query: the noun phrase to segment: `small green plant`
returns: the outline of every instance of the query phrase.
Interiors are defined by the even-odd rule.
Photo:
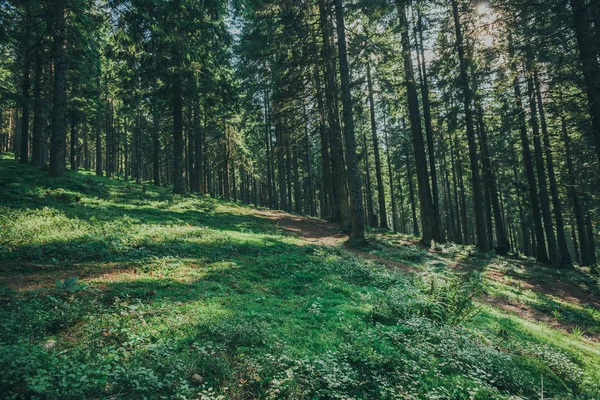
[[[571,333],[574,337],[580,340],[583,336],[585,334],[585,330],[582,329],[578,326],[576,326],[572,328]]]
[[[88,286],[87,284],[81,284],[77,283],[78,279],[77,277],[70,277],[63,281],[55,280],[55,284],[57,288],[69,293],[75,293],[81,291],[86,290]]]

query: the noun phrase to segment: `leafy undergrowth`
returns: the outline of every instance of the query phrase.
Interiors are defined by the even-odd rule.
[[[371,247],[379,256],[411,265],[419,274],[406,274],[346,252],[343,248],[315,246],[280,231],[273,222],[256,215],[251,208],[199,196],[179,197],[162,188],[100,178],[87,173],[68,173],[64,179],[52,180],[28,167],[0,159],[0,396],[5,398],[246,399],[495,399],[540,398],[542,380],[545,398],[594,398],[598,395],[600,352],[582,331],[599,319],[596,312],[574,303],[565,305],[557,299],[557,309],[565,316],[577,309],[590,318],[578,332],[565,332],[538,321],[528,320],[478,300],[486,296],[510,296],[509,283],[489,279],[486,265],[501,261],[484,257],[477,259],[458,246],[435,252],[394,244],[397,235],[375,239]],[[518,300],[535,303],[545,295],[521,287]],[[448,261],[462,255],[472,266],[458,271]]]

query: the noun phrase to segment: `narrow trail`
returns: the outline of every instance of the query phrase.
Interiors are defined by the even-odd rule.
[[[351,247],[344,245],[349,236],[341,232],[341,227],[337,224],[314,218],[309,218],[301,216],[288,214],[284,212],[271,210],[257,210],[256,214],[275,222],[280,228],[287,232],[294,234],[308,243],[312,244],[330,246],[342,246],[348,251],[360,257],[381,263],[392,269],[398,269],[407,272],[416,272],[413,268],[408,265],[394,261]]]

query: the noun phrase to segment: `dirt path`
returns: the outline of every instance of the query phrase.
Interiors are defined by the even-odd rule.
[[[273,221],[282,229],[287,232],[292,233],[303,239],[308,243],[320,245],[333,246],[342,246],[350,252],[363,258],[375,261],[385,265],[390,268],[402,270],[406,272],[414,272],[414,269],[405,264],[389,260],[379,256],[344,245],[348,238],[347,234],[341,233],[341,227],[337,224],[324,221],[319,219],[311,218],[288,214],[283,212],[270,210],[258,210],[257,215],[264,217]]]

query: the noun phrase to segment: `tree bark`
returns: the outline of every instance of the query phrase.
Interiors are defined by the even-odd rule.
[[[527,86],[527,95],[529,99],[530,115],[530,123],[533,133],[534,155],[540,202],[544,228],[547,242],[547,247],[550,260],[554,266],[560,265],[560,257],[558,251],[556,239],[552,222],[552,215],[550,209],[550,202],[547,189],[546,178],[540,134],[539,124],[538,120],[536,98],[534,85],[532,61],[529,54],[526,58]]]
[[[570,0],[573,15],[573,23],[579,51],[580,58],[582,65],[589,110],[591,119],[592,131],[598,159],[600,160],[600,67],[594,47],[594,41],[587,16],[589,9],[586,5],[585,0]],[[597,31],[600,28],[596,27]]]
[[[562,212],[562,207],[559,196],[550,141],[546,122],[545,111],[540,85],[536,70],[534,70],[534,77],[537,101],[539,108],[539,112],[542,134],[544,151],[546,164],[546,168],[548,172],[550,191],[556,224],[556,233],[558,245],[559,259],[557,264],[561,267],[568,267],[572,265],[571,257],[569,251],[566,239],[564,222]]]
[[[537,188],[529,140],[527,130],[525,116],[525,111],[523,107],[521,91],[516,61],[511,63],[511,69],[514,74],[513,87],[515,99],[517,122],[519,126],[520,136],[522,146],[523,160],[528,184],[529,198],[531,204],[533,223],[534,221],[534,230],[536,242],[535,255],[538,261],[543,262],[550,261],[546,252],[544,236],[544,229],[542,224],[540,206],[537,194]],[[512,46],[509,39],[509,56],[513,56]]]
[[[474,126],[472,108],[472,92],[469,83],[468,71],[469,67],[469,61],[466,56],[458,8],[458,4],[457,0],[452,0],[453,15],[456,34],[456,42],[457,50],[460,66],[460,77],[459,81],[462,88],[464,99],[464,108],[466,123],[466,134],[468,143],[469,155],[472,178],[472,183],[474,206],[476,239],[477,247],[482,251],[489,251],[491,244],[487,241],[485,217],[483,208],[484,204],[483,190],[481,182],[481,178]]]
[[[77,156],[78,148],[78,123],[77,118],[73,116],[71,119],[70,147],[70,168],[73,172],[78,170],[78,154]]]
[[[53,177],[60,177],[64,175],[65,167],[66,138],[67,124],[67,76],[66,33],[65,0],[54,0],[54,91],[53,128],[50,156],[49,174]]]
[[[325,65],[325,98],[331,155],[334,200],[332,203],[332,214],[333,220],[341,222],[343,231],[351,228],[352,223],[352,219],[348,193],[348,178],[346,168],[338,106],[336,78],[336,63],[331,43],[332,32],[331,29],[331,24],[328,20],[328,7],[325,0],[319,0],[319,9],[320,25],[323,41],[322,54]]]
[[[429,157],[429,169],[431,177],[431,189],[433,198],[433,202],[438,228],[440,231],[440,240],[443,240],[443,227],[441,222],[439,197],[437,171],[435,160],[435,154],[433,136],[433,131],[429,93],[429,86],[424,48],[423,27],[421,11],[417,6],[417,30],[419,35],[420,65],[420,69],[422,78],[421,83],[421,90],[423,106],[423,114],[425,125],[426,138]]]
[[[349,65],[348,60],[345,30],[344,12],[342,0],[335,0],[335,10],[338,39],[338,46],[343,110],[344,132],[346,159],[350,197],[350,202],[352,225],[352,230],[350,234],[350,243],[358,245],[365,241],[364,234],[364,219],[362,199],[362,187],[358,165],[358,158],[356,152],[356,147],[353,116]]]
[[[388,134],[387,127],[385,121],[385,114],[384,117],[384,129],[385,141],[386,153],[388,172],[389,185],[392,210],[392,228],[395,233],[399,231],[398,223],[397,218],[397,207],[394,192],[394,178],[393,171],[391,165],[391,154],[390,147],[391,145],[388,138]]]
[[[334,200],[332,176],[329,149],[329,138],[327,130],[325,115],[325,108],[323,102],[323,98],[319,72],[316,67],[314,72],[317,100],[317,104],[319,116],[319,127],[321,154],[321,159],[323,187],[323,204],[321,208],[321,218],[327,219],[332,218],[332,214],[331,205]]]
[[[44,146],[42,145],[43,137],[43,126],[44,122],[43,113],[42,85],[43,63],[42,46],[37,46],[35,55],[34,80],[34,114],[32,136],[32,164],[37,167],[42,167],[42,150]]]
[[[584,215],[580,200],[571,151],[571,145],[565,115],[561,116],[561,123],[562,137],[564,145],[567,170],[568,182],[567,191],[570,197],[576,222],[581,256],[581,264],[584,266],[588,266],[592,264],[592,258],[589,249],[587,238],[586,224]]]
[[[375,170],[376,174],[378,198],[379,212],[379,227],[383,229],[388,229],[387,213],[386,208],[385,194],[382,173],[380,154],[379,143],[375,115],[375,110],[374,101],[372,80],[370,66],[368,62],[367,67],[368,93],[370,110],[371,124],[373,146],[374,150]]]
[[[436,211],[433,203],[429,181],[426,156],[421,123],[421,118],[412,62],[409,36],[408,31],[408,23],[406,17],[406,9],[403,1],[398,1],[397,5],[399,15],[401,31],[402,52],[404,61],[405,83],[408,99],[408,105],[410,125],[415,159],[422,231],[422,241],[425,245],[430,246],[432,240],[436,242],[441,242],[440,230],[437,224]]]
[[[365,181],[366,193],[367,215],[366,220],[368,226],[375,227],[377,226],[377,217],[374,213],[373,208],[371,181],[370,168],[368,157],[368,149],[367,142],[366,133],[367,132],[363,131],[363,153],[365,173],[366,178]]]
[[[484,173],[486,180],[486,186],[488,187],[490,200],[493,211],[497,245],[495,248],[496,253],[500,255],[506,255],[509,250],[509,246],[505,228],[503,221],[500,205],[499,195],[494,171],[492,167],[488,144],[487,131],[483,119],[483,112],[480,105],[478,105],[478,116],[480,139],[480,143]],[[491,231],[491,225],[487,228]]]

